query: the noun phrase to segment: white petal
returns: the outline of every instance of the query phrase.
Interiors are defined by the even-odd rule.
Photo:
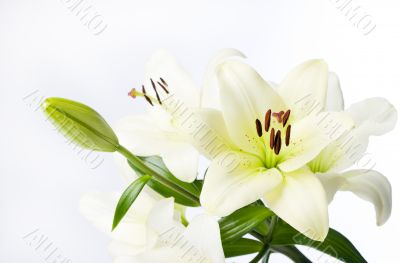
[[[157,203],[152,209],[149,214],[147,224],[148,228],[147,245],[148,249],[154,249],[160,245],[163,241],[165,239],[171,236],[175,231],[183,231],[184,227],[181,222],[176,220],[175,216],[174,203],[174,198],[164,198]]]
[[[256,154],[260,156],[264,156],[264,141],[258,137],[255,124],[256,119],[264,120],[264,116],[268,109],[272,109],[272,111],[277,112],[286,109],[282,100],[279,96],[259,74],[255,70],[245,63],[235,60],[231,60],[220,64],[217,72],[220,88],[220,95],[223,114],[229,133],[232,139],[239,147],[248,152]]]
[[[172,174],[180,180],[186,182],[192,182],[196,179],[197,175],[198,166],[199,160],[199,154],[197,150],[191,145],[187,143],[180,144],[176,144],[174,148],[164,152],[160,154],[165,164]]]
[[[193,254],[197,252],[199,254],[197,257],[201,258],[203,257],[208,259],[207,263],[208,262],[217,263],[224,263],[224,254],[221,242],[219,225],[216,220],[212,217],[208,215],[199,215],[193,219],[187,228],[185,232],[185,237],[188,242],[186,246],[182,250],[184,253],[188,248],[193,247],[192,255],[187,255],[186,258],[188,259],[193,256]]]
[[[153,89],[150,80],[151,77],[155,82],[162,78],[167,82],[170,94],[166,94],[158,85],[159,94],[162,99],[174,94],[188,105],[195,107],[200,106],[200,95],[199,90],[193,80],[177,62],[173,56],[168,52],[164,50],[159,50],[152,55],[146,66],[146,78],[145,85],[149,94],[152,94],[155,98]]]
[[[222,154],[212,162],[208,169],[201,194],[200,199],[202,205],[210,214],[221,216],[226,216],[238,209],[251,203],[261,198],[266,192],[271,190],[277,186],[282,180],[280,173],[277,169],[267,169],[259,159],[251,155],[233,151]]]
[[[193,133],[193,144],[206,158],[210,159],[214,159],[219,153],[233,149],[238,150],[237,146],[235,146],[230,137],[227,130],[226,124],[221,112],[217,110],[213,109],[206,109],[202,108],[195,111],[197,115],[204,125],[200,132]]]
[[[366,134],[371,135],[381,135],[393,129],[396,123],[397,119],[397,112],[393,105],[383,98],[371,98],[351,105],[350,108],[345,112],[348,112],[355,122],[357,129],[363,129]]]
[[[153,263],[157,262],[164,263],[176,263],[180,262],[184,263],[181,259],[182,255],[180,254],[178,249],[176,249],[168,247],[162,247],[164,248],[153,249],[145,252],[138,255],[133,259],[137,261],[129,262],[132,263]],[[126,263],[123,260],[122,263]]]
[[[120,154],[118,153],[114,153],[113,155],[120,174],[121,174],[123,178],[127,183],[131,182],[136,179],[137,179],[137,175],[135,171],[130,167],[126,158]]]
[[[372,98],[352,105],[346,112],[352,117],[355,123],[355,127],[327,146],[311,164],[311,168],[317,164],[319,166],[313,168],[313,172],[337,172],[350,167],[354,164],[361,163],[365,169],[373,165],[370,161],[369,154],[365,153],[368,146],[369,136],[374,135],[381,135],[393,129],[397,120],[397,113],[394,107],[386,100],[382,98]]]
[[[319,154],[326,146],[350,129],[351,129],[354,123],[347,114],[336,112],[322,112],[317,115],[311,115],[304,118],[299,121],[295,122],[292,126],[289,146],[285,147],[282,147],[281,157],[279,168],[284,171],[292,171],[297,169],[306,164]]]
[[[160,235],[167,231],[172,227],[183,227],[180,222],[176,221],[174,217],[174,198],[165,198],[165,199],[158,201],[151,210],[149,215],[147,224],[154,232]]]
[[[116,125],[115,130],[121,144],[133,153],[140,156],[149,156],[156,155],[161,156],[168,169],[179,179],[186,182],[192,182],[197,176],[198,161],[199,155],[196,149],[189,143],[189,139],[183,135],[172,125],[156,119],[149,115],[133,115],[123,119]]]
[[[325,111],[342,111],[344,108],[344,101],[342,92],[338,76],[334,73],[333,72],[329,72],[328,79],[328,85],[327,94],[326,98]]]
[[[392,192],[390,183],[385,176],[374,170],[353,170],[340,174],[322,174],[318,175],[322,182],[325,188],[330,189],[328,198],[333,199],[333,195],[338,191],[348,191],[352,192],[364,200],[371,202],[375,208],[377,225],[382,225],[387,221],[390,216],[392,207]]]
[[[196,262],[213,263],[224,262],[224,256],[220,236],[219,227],[217,221],[210,216],[204,215],[196,216],[186,229],[171,228],[167,231],[164,232],[160,238],[160,242],[158,246],[153,248],[146,252],[141,254],[136,257],[140,263],[149,262]]]
[[[310,60],[301,64],[292,70],[285,78],[278,88],[278,92],[283,98],[286,104],[292,111],[293,115],[296,119],[300,119],[312,113],[317,113],[323,109],[325,104],[326,98],[328,79],[328,69],[326,63],[322,60]]]
[[[160,123],[160,121],[147,114],[145,115],[133,115],[125,117],[116,124],[114,128],[115,132],[119,138],[120,144],[132,151],[135,155],[144,156],[158,155],[165,149],[169,149],[174,147],[174,144],[184,142],[176,129],[171,125],[167,126]]]
[[[318,156],[308,164],[315,173],[319,172],[322,173],[329,172],[331,173],[341,171],[357,163],[362,163],[363,167],[374,165],[374,164],[370,162],[370,158],[366,151],[368,144],[368,136],[360,129],[354,128],[347,132],[346,132],[336,140],[332,142],[323,149]]]
[[[329,228],[327,203],[325,193],[322,185],[315,175],[307,169],[303,168],[293,172],[284,174],[284,179],[281,185],[274,190],[265,195],[265,199],[268,207],[287,223],[303,234],[312,239],[320,241],[324,240],[328,232]]]
[[[124,262],[122,261],[123,257],[125,259],[130,258],[130,260],[132,260],[132,256],[134,256],[146,250],[146,245],[143,241],[143,244],[139,245],[133,245],[130,243],[125,242],[118,240],[112,240],[109,245],[108,248],[109,252],[113,258],[113,262]]]
[[[227,48],[218,51],[211,59],[207,67],[206,72],[203,79],[203,86],[201,92],[201,107],[208,108],[219,109],[221,108],[220,103],[219,93],[218,80],[216,76],[216,67],[221,63],[229,58],[236,57],[245,58],[245,55],[236,49]]]
[[[110,235],[114,240],[130,244],[132,246],[143,247],[146,243],[146,223],[147,217],[151,209],[155,202],[152,198],[145,193],[141,193],[126,215],[121,221],[117,228],[112,233],[111,230],[115,209],[120,195],[115,193],[91,193],[83,196],[80,203],[80,212],[100,230]]]

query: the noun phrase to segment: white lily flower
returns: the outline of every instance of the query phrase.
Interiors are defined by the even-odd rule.
[[[164,199],[158,201],[142,192],[136,200],[126,215],[115,230],[111,233],[111,227],[114,211],[119,198],[119,194],[113,194],[97,193],[87,194],[82,198],[80,206],[84,216],[102,231],[110,235],[112,239],[109,249],[112,255],[114,263],[151,263],[155,262],[170,263],[183,262],[181,263],[197,262],[220,263],[224,262],[224,256],[220,236],[218,223],[212,217],[205,215],[198,215],[186,228],[180,221],[180,216],[178,211],[174,209],[174,203],[172,198]]]
[[[361,198],[372,203],[375,208],[377,225],[381,225],[385,223],[390,216],[392,207],[392,200],[391,185],[385,176],[369,167],[358,167],[359,169],[341,172],[366,158],[365,165],[370,166],[372,160],[367,160],[368,156],[365,152],[368,145],[369,137],[373,135],[381,135],[393,129],[397,120],[397,113],[394,107],[386,99],[380,98],[371,98],[351,105],[345,112],[355,121],[355,126],[349,131],[327,146],[314,160],[309,163],[311,170],[318,175],[326,190],[328,202],[332,201],[334,196],[337,191],[348,191],[352,192]],[[331,96],[327,102],[326,107],[339,111],[345,110],[341,91],[335,96]],[[340,91],[340,86],[336,75],[333,75],[332,90]],[[335,105],[334,101],[339,102]]]
[[[210,106],[212,100],[208,99],[215,84],[215,77],[213,73],[214,66],[228,57],[237,56],[244,56],[239,52],[232,49],[224,49],[217,53],[210,63],[204,78],[204,88],[200,91],[192,79],[176,61],[173,56],[165,51],[158,51],[151,57],[146,66],[146,79],[144,91],[146,91],[146,99],[151,102],[154,106],[149,106],[146,114],[141,114],[129,116],[119,121],[115,128],[116,133],[122,145],[126,146],[132,153],[141,156],[147,156],[156,155],[161,156],[168,169],[179,179],[185,182],[191,182],[196,178],[199,158],[199,154],[195,147],[191,144],[191,139],[181,128],[171,114],[166,111],[159,105],[159,101],[172,93],[190,107],[197,108],[205,106]],[[134,91],[134,95],[141,93]],[[155,92],[156,89],[160,91]]]
[[[322,60],[311,60],[300,65],[290,72],[284,80],[275,90],[251,67],[239,60],[228,60],[220,64],[217,73],[219,83],[222,114],[214,110],[208,110],[201,113],[205,122],[218,134],[228,151],[220,152],[212,161],[207,172],[201,196],[201,203],[209,213],[225,216],[242,207],[262,198],[270,208],[280,217],[299,231],[316,240],[324,240],[329,229],[327,203],[324,189],[319,180],[306,165],[310,161],[325,147],[353,125],[353,121],[345,114],[336,112],[322,112],[312,113],[305,111],[302,102],[304,98],[311,95],[319,103],[324,105],[328,91],[328,74],[327,65]],[[333,130],[338,125],[342,128]]]

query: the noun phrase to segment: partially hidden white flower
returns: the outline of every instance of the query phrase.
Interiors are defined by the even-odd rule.
[[[172,55],[165,51],[161,50],[155,53],[149,60],[146,66],[146,74],[144,89],[146,92],[147,99],[151,101],[153,105],[148,104],[147,113],[128,116],[119,121],[115,127],[115,131],[121,144],[137,155],[142,156],[147,156],[156,155],[161,156],[168,169],[179,179],[185,182],[191,182],[196,178],[199,158],[199,154],[195,147],[193,147],[190,136],[187,135],[176,122],[173,116],[160,105],[157,98],[161,101],[172,94],[178,98],[189,107],[197,108],[211,105],[214,99],[208,97],[215,85],[214,66],[228,57],[237,56],[244,56],[235,49],[224,49],[217,53],[210,62],[203,81],[204,88],[200,90],[193,80],[177,62]],[[120,157],[119,163],[126,161]]]
[[[174,207],[173,198],[157,200],[142,192],[132,206],[117,228],[111,233],[114,210],[120,195],[115,193],[95,193],[87,194],[81,199],[80,208],[82,214],[100,230],[110,235],[112,240],[109,249],[112,255],[114,263],[147,263],[160,262],[165,263],[190,262],[221,263],[225,261],[221,243],[218,223],[209,215],[200,215],[194,218],[186,228],[180,221],[180,214]]]
[[[352,192],[361,198],[372,203],[375,208],[377,225],[381,225],[385,223],[390,216],[392,207],[392,198],[391,185],[385,176],[378,172],[372,169],[375,164],[366,150],[368,145],[369,137],[381,135],[388,132],[393,129],[397,120],[397,112],[392,104],[383,98],[370,98],[352,105],[343,112],[352,117],[355,123],[354,127],[327,146],[316,158],[309,163],[309,167],[316,174],[323,184],[326,191],[328,202],[332,201],[334,196],[337,191],[348,191]],[[324,107],[328,110],[344,111],[344,106],[343,99],[339,81],[336,75],[332,74],[332,82],[333,90],[337,90],[336,95],[329,96],[327,103]],[[357,169],[353,170],[346,170],[355,164]]]
[[[250,66],[239,60],[227,60],[219,65],[217,71],[221,112],[211,109],[199,111],[204,121],[217,133],[219,140],[213,140],[214,144],[224,144],[224,150],[213,157],[206,175],[201,195],[201,203],[208,212],[221,216],[226,216],[234,211],[259,199],[263,199],[268,207],[280,217],[299,231],[316,240],[324,240],[329,229],[327,203],[323,186],[307,165],[325,147],[353,126],[353,121],[346,114],[338,112],[309,112],[304,109],[303,100],[310,96],[320,105],[325,105],[328,92],[328,68],[323,60],[310,60],[298,66],[288,74],[281,84],[274,89]],[[336,125],[341,128],[333,130]]]

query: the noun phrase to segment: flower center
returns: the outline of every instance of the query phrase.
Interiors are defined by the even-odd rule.
[[[142,92],[137,91],[135,88],[131,89],[131,90],[128,94],[129,97],[135,98],[139,96],[145,98],[148,103],[152,106],[153,106],[158,103],[158,104],[162,105],[162,101],[161,100],[156,86],[154,81],[150,77],[151,84],[156,96],[156,98],[155,98],[151,96],[147,93],[144,85],[142,85]],[[169,94],[168,88],[167,90],[168,85],[164,79],[160,77],[160,81],[157,81],[158,86],[160,86],[165,93]]]
[[[274,112],[270,109],[265,113],[264,124],[264,130],[262,124],[260,120],[256,118],[255,124],[256,122],[256,128],[258,136],[261,137],[263,136],[263,130],[267,135],[267,142],[269,139],[269,146],[272,151],[276,154],[274,155],[279,155],[282,148],[282,142],[284,139],[285,147],[289,146],[290,142],[291,130],[291,124],[287,125],[291,110],[284,111]]]

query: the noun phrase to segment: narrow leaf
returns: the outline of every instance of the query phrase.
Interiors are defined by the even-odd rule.
[[[301,251],[294,246],[274,246],[270,249],[272,249],[272,251],[281,253],[288,257],[289,258],[295,263],[312,263]]]
[[[243,238],[239,238],[239,239],[233,242],[231,242],[223,244],[223,248],[224,252],[226,258],[233,257],[250,254],[256,253],[260,251],[264,245],[260,242],[252,239]]]
[[[331,256],[340,260],[344,262],[355,262],[360,263],[367,262],[351,242],[347,238],[337,231],[331,228],[328,233],[326,239],[322,242],[315,241],[305,236],[297,231],[286,223],[280,220],[274,231],[271,243],[273,245],[302,245],[306,246],[311,247]]]
[[[152,156],[148,157],[139,157],[145,166],[149,168],[149,170],[145,171],[141,168],[136,166],[132,163],[127,161],[133,170],[140,175],[147,174],[155,175],[148,181],[147,185],[160,194],[165,197],[174,197],[176,203],[181,204],[186,206],[195,207],[200,206],[199,198],[201,190],[201,181],[197,180],[192,183],[183,182],[176,178],[168,169],[165,165],[161,158],[157,156]]]
[[[219,223],[220,225],[221,239],[223,243],[233,242],[233,241],[238,239],[244,235],[248,233],[267,218],[273,215],[273,212],[266,207],[262,206],[249,205],[238,210],[226,217],[220,219]]]
[[[115,211],[112,229],[113,230],[115,229],[126,214],[131,206],[134,202],[146,184],[151,178],[151,176],[147,175],[143,175],[145,176],[140,177],[130,184],[126,190],[123,193],[120,198]]]

